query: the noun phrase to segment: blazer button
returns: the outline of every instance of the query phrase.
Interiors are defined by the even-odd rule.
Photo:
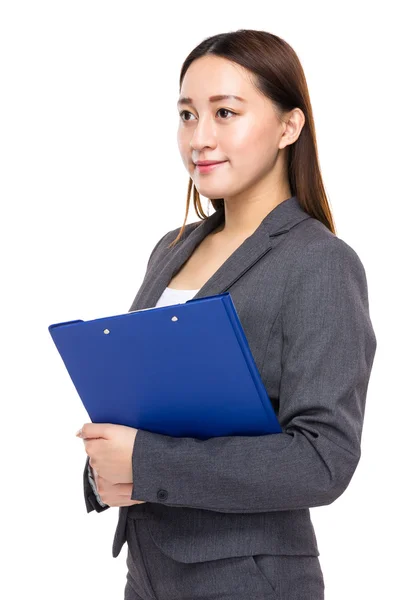
[[[166,490],[160,489],[157,493],[157,498],[160,500],[166,500],[168,497],[168,493]]]

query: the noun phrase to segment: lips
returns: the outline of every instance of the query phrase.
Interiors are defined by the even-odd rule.
[[[195,169],[196,173],[200,174],[206,174],[216,170],[221,165],[226,163],[228,161],[222,161],[218,162],[209,162],[209,164],[202,164],[200,163],[195,165]]]
[[[214,164],[219,164],[227,161],[202,161],[195,163],[197,167],[198,166],[208,166]]]

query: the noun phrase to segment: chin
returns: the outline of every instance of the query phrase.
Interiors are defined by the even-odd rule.
[[[200,195],[201,195],[212,200],[215,199],[220,199],[229,195],[228,191],[223,189],[221,190],[217,190],[217,188],[210,187],[210,188],[206,186],[197,186],[197,189]]]

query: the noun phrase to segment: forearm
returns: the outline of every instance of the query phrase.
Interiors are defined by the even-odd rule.
[[[299,509],[330,504],[341,495],[348,485],[360,457],[341,448],[323,436],[302,431],[261,436],[236,436],[211,438],[203,441],[192,438],[176,438],[141,430],[136,435],[132,460],[133,468],[133,488],[131,498],[180,507],[186,506],[222,512],[233,512],[244,513]],[[164,490],[169,494],[166,499],[157,495],[159,490]]]

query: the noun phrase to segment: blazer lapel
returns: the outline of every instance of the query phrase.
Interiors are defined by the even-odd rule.
[[[266,216],[258,227],[229,257],[195,295],[193,299],[219,294],[224,292],[259,260],[273,248],[271,237],[286,233],[293,226],[304,219],[310,218],[309,214],[302,209],[296,197],[292,196],[278,205]],[[220,209],[212,215],[195,226],[187,237],[166,253],[162,259],[153,265],[146,275],[145,280],[131,307],[130,311],[153,307],[172,278],[181,268],[204,238],[224,220],[224,209]]]

